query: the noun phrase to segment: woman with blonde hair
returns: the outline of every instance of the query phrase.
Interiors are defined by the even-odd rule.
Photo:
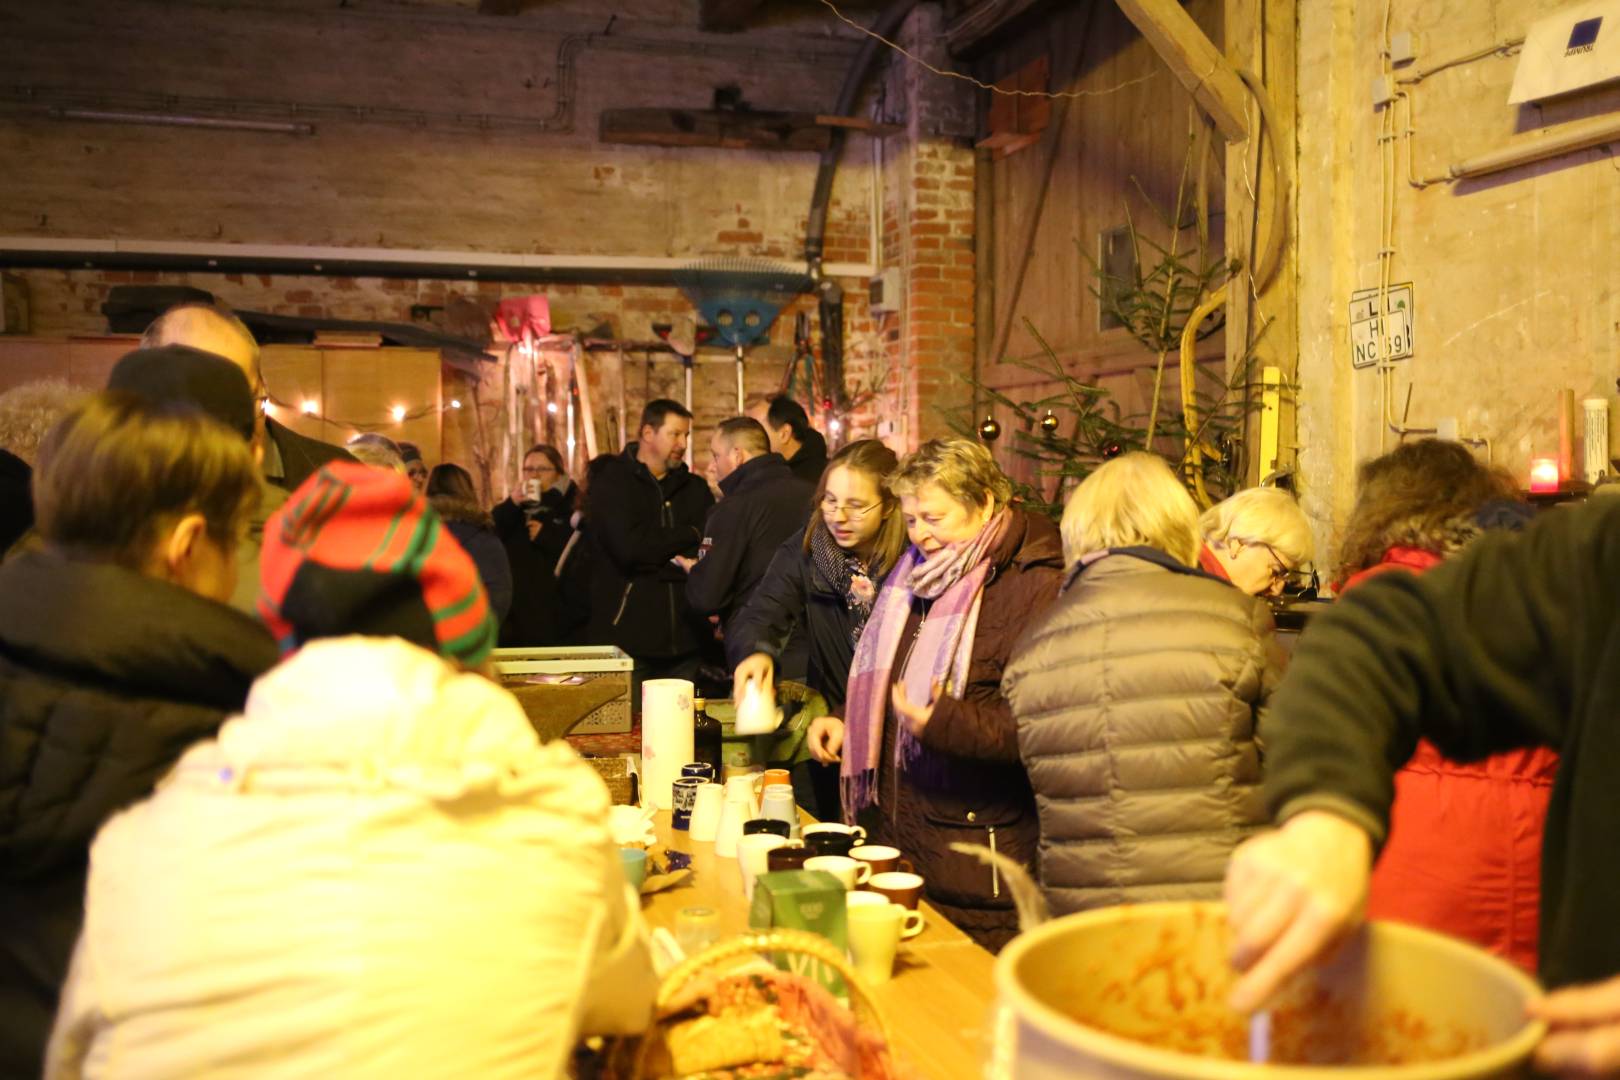
[[[1060,525],[1069,569],[1063,595],[1019,640],[1002,683],[1016,721],[1018,748],[1040,805],[1039,878],[1054,911],[1064,913],[1128,902],[1220,898],[1226,859],[1235,845],[1265,820],[1259,793],[1261,717],[1284,663],[1265,602],[1197,570],[1200,542],[1197,508],[1163,459],[1138,451],[1105,463],[1074,490]]]
[[[1205,512],[1199,520],[1203,543],[1198,565],[1205,571],[1255,596],[1278,596],[1290,575],[1313,558],[1313,541],[1309,524],[1292,493],[1276,488],[1253,488],[1239,491]]]
[[[1011,485],[982,444],[953,437],[926,442],[890,476],[911,544],[879,590],[854,657],[843,716],[815,721],[810,734],[811,751],[824,761],[840,761],[844,820],[863,824],[871,842],[897,846],[917,865],[929,902],[986,948],[999,949],[1018,931],[1012,897],[996,869],[950,849],[956,841],[982,845],[1027,865],[1032,861],[1037,830],[1033,796],[1018,757],[1011,712],[1000,690],[1002,671],[1017,633],[1055,598],[1062,567],[1058,536],[1050,521],[1011,505]]]

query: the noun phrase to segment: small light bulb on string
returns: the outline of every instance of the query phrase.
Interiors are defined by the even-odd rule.
[[[1059,427],[1059,423],[1058,419],[1051,410],[1047,410],[1045,414],[1039,421],[1039,425],[1043,433],[1049,437],[1056,435]]]
[[[1000,423],[992,416],[987,416],[979,426],[978,431],[980,438],[987,443],[993,443],[999,438],[1002,429]]]
[[[458,410],[463,406],[459,399],[452,398],[449,404],[450,408]]]
[[[548,402],[546,407],[548,413],[555,414],[559,411],[555,402]]]
[[[829,422],[829,429],[835,436],[841,431],[841,421],[837,418],[832,418]]]
[[[305,415],[315,416],[318,411],[318,403],[312,399],[305,399],[301,405],[301,412]]]
[[[405,407],[401,405],[394,405],[391,411],[392,418],[396,422],[401,422],[405,419],[406,413]]]

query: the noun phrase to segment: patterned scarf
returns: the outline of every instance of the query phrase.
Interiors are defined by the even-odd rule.
[[[813,563],[823,578],[828,581],[843,599],[852,617],[850,623],[850,641],[852,646],[858,642],[870,615],[876,595],[876,587],[870,575],[870,568],[857,556],[840,547],[826,528],[818,524],[811,534],[811,552]]]
[[[972,654],[983,589],[990,569],[989,556],[1006,532],[1011,515],[1005,508],[993,516],[973,539],[946,547],[925,559],[915,545],[908,550],[884,582],[865,632],[859,640],[851,670],[845,712],[845,737],[842,751],[841,786],[845,821],[853,822],[857,813],[878,801],[877,777],[893,672],[914,597],[933,601],[918,627],[900,675],[909,701],[919,705],[934,697],[934,686],[939,683],[941,695],[960,696]],[[923,748],[903,723],[896,733],[896,767],[909,769],[917,764]]]

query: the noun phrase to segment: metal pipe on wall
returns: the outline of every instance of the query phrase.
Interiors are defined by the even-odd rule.
[[[1430,182],[1473,178],[1544,160],[1566,153],[1592,148],[1620,140],[1620,116],[1610,115],[1570,124],[1561,129],[1493,151],[1478,155],[1450,165],[1446,176]]]

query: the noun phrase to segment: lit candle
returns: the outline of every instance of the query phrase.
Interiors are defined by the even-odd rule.
[[[1559,469],[1557,460],[1552,458],[1538,458],[1532,460],[1530,476],[1530,492],[1535,493],[1556,493],[1559,489]]]

